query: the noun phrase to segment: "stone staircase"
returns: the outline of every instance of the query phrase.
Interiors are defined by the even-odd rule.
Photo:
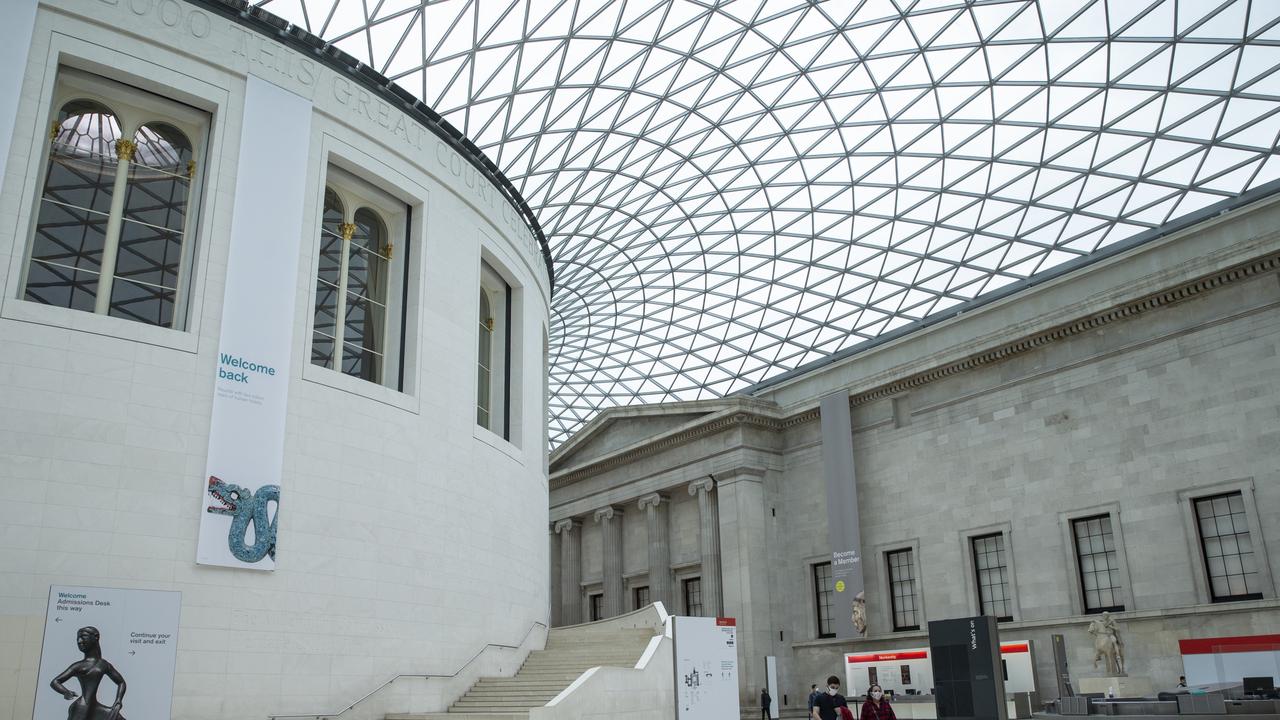
[[[530,708],[542,706],[554,698],[585,671],[595,666],[634,667],[656,631],[648,628],[628,629],[579,625],[549,630],[545,650],[531,652],[514,677],[482,678],[444,713],[386,714],[386,720],[528,720]]]

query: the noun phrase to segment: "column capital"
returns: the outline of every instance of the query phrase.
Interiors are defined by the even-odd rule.
[[[558,534],[572,532],[582,525],[581,521],[574,518],[568,518],[557,521],[554,525],[554,531]]]
[[[600,523],[604,521],[612,520],[616,515],[620,518],[623,513],[622,509],[611,506],[606,506],[595,511],[593,515],[595,522]]]
[[[688,491],[691,496],[696,496],[701,492],[711,492],[714,488],[715,482],[712,477],[708,476],[693,481],[688,486]]]
[[[669,498],[665,495],[657,492],[642,496],[638,500],[638,505],[639,509],[644,510],[651,506],[656,508],[665,502],[669,502]]]

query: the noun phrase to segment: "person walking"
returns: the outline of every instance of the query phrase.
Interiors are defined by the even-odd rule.
[[[761,688],[760,703],[763,720],[771,720],[771,709],[772,699],[768,692],[767,688]]]
[[[822,694],[818,689],[817,684],[811,684],[811,688],[808,697],[807,707],[808,713],[807,717],[812,717],[814,705],[817,698]]]
[[[897,720],[894,712],[888,701],[883,698],[883,690],[879,684],[872,684],[868,690],[867,698],[861,709],[860,720]]]
[[[841,708],[848,713],[847,700],[839,693],[840,681],[837,676],[832,675],[827,678],[827,692],[819,695],[816,699],[811,714],[812,720],[841,720],[842,716]]]

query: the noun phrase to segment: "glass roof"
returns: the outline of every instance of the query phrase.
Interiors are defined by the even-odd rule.
[[[1275,0],[828,0],[264,0],[256,4],[328,40],[416,94],[469,136],[512,181],[532,206],[550,241],[557,271],[551,334],[551,442],[556,446],[603,407],[721,396],[1060,265],[1280,177],[1276,148],[1280,119],[1280,3]]]

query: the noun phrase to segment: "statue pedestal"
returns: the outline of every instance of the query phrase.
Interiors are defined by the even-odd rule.
[[[1150,679],[1145,677],[1123,676],[1114,676],[1112,677],[1093,677],[1079,678],[1077,691],[1084,694],[1101,693],[1105,695],[1110,687],[1117,697],[1143,697],[1153,693],[1153,685]]]

